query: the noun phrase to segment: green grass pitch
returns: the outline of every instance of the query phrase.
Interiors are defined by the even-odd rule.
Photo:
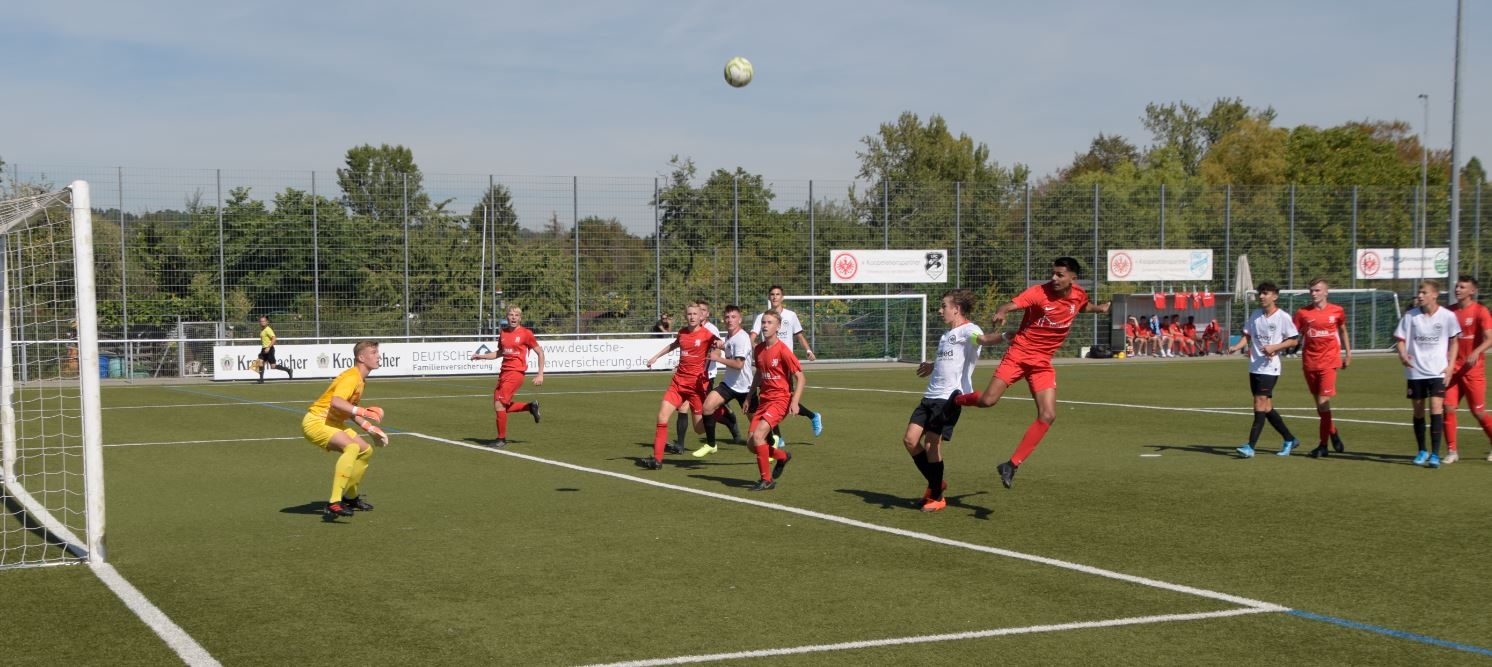
[[[967,409],[946,454],[949,508],[931,515],[916,510],[923,483],[899,442],[923,386],[910,366],[861,370],[809,363],[804,403],[824,413],[825,433],[815,440],[805,419],[784,425],[795,456],[775,491],[748,494],[756,466],[744,447],[728,445],[706,460],[671,455],[660,472],[642,470],[666,373],[550,377],[543,387],[524,386],[518,397],[543,401],[543,424],[518,414],[510,421],[510,455],[471,445],[492,436],[491,378],[370,379],[363,403],[384,406],[394,442],[374,455],[363,490],[378,509],[329,525],[318,514],[329,489],[333,458],[301,440],[298,421],[325,381],[108,387],[104,389],[109,561],[139,590],[224,665],[348,664],[588,664],[717,656],[727,663],[811,665],[916,664],[1463,664],[1492,660],[1488,537],[1492,481],[1487,439],[1478,429],[1461,431],[1463,462],[1434,471],[1408,465],[1414,449],[1400,368],[1390,356],[1364,356],[1340,375],[1336,417],[1349,451],[1319,461],[1302,456],[1316,441],[1316,419],[1296,361],[1288,362],[1275,401],[1304,445],[1295,457],[1277,458],[1278,438],[1267,427],[1255,460],[1232,457],[1250,425],[1246,363],[1239,359],[1086,361],[1059,366],[1059,418],[1007,491],[994,474],[1035,414],[1023,383],[991,410]],[[83,566],[0,571],[6,635],[3,664],[171,664],[172,652]],[[1261,613],[1231,598],[1279,606]],[[976,373],[981,388],[994,367],[987,362]]]

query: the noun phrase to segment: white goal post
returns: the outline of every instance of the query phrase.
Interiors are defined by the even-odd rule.
[[[888,295],[792,295],[783,297],[785,307],[790,302],[806,302],[803,307],[793,308],[804,326],[804,333],[821,361],[927,361],[927,341],[928,331],[927,298],[926,294],[892,294]]]
[[[0,469],[0,498],[7,511],[0,519],[0,568],[104,562],[104,497],[96,302],[89,184],[80,180],[54,192],[9,192],[0,203]]]

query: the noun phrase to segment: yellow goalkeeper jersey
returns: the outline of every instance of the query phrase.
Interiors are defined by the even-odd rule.
[[[337,376],[322,395],[309,407],[308,412],[316,417],[325,419],[329,425],[340,428],[345,427],[345,422],[351,415],[331,407],[332,397],[340,396],[354,405],[358,405],[365,385],[365,379],[356,367],[345,370]]]

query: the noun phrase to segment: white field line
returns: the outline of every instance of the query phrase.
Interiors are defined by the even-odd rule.
[[[148,600],[142,593],[126,580],[108,563],[90,565],[95,575],[180,657],[183,662],[192,667],[219,667],[220,663],[189,635]]]
[[[1235,416],[1252,416],[1252,408],[1181,407],[1105,402],[1082,401],[1059,399],[1059,405],[1079,405],[1176,412],[1216,414]],[[865,388],[815,386],[810,385],[808,388],[818,390],[856,392],[887,393],[922,396],[922,391]],[[1409,426],[1404,422],[1333,417],[1335,422],[1396,426]],[[1313,408],[1307,408],[1313,411],[1309,414],[1303,415],[1284,414],[1280,416],[1290,419],[1317,419]],[[1032,401],[1029,397],[1007,395],[1001,397],[1001,401],[1011,400]],[[1482,430],[1479,426],[1458,427],[1458,430]],[[1359,410],[1383,410],[1378,408],[1363,408]],[[1333,408],[1333,415],[1337,413],[1339,409]]]
[[[284,401],[252,401],[244,399],[217,402],[186,404],[169,404],[103,407],[103,410],[132,410],[243,406],[310,405],[305,400]],[[540,399],[547,396],[601,394],[650,393],[662,394],[663,389],[657,388],[641,389],[534,392],[528,392]],[[395,402],[399,401],[468,398],[491,398],[491,392],[486,393],[470,394],[388,397],[379,398],[378,402]]]
[[[1004,636],[1187,621],[1201,620],[1270,612],[1277,610],[1246,607],[1237,609],[1210,612],[1145,616],[1070,623],[994,629],[957,633],[915,636],[736,652],[640,660],[590,665],[589,667],[647,667],[806,654],[916,644],[956,641]]]
[[[131,443],[116,443],[102,445],[106,447],[134,447],[164,445],[186,445],[209,444],[240,444],[248,442],[265,442],[291,440],[301,441],[304,437],[287,436],[285,437],[271,437],[201,440],[147,442]]]
[[[672,484],[621,473],[593,468],[506,450],[501,450],[416,432],[407,432],[406,435],[494,454],[555,466],[572,470],[699,496],[788,513],[852,527],[1060,568],[1148,587],[1226,602],[1263,611],[1286,611],[1290,609],[1275,604],[1214,591],[1156,580],[1066,561],[946,538],[931,534],[880,525],[810,510]]]

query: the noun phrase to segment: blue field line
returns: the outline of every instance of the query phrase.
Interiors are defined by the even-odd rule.
[[[1345,627],[1455,650],[1481,655],[1492,656],[1492,649],[1434,638],[1429,636],[1362,623],[1345,619],[1292,609],[1284,613],[1304,618],[1334,624]]]

